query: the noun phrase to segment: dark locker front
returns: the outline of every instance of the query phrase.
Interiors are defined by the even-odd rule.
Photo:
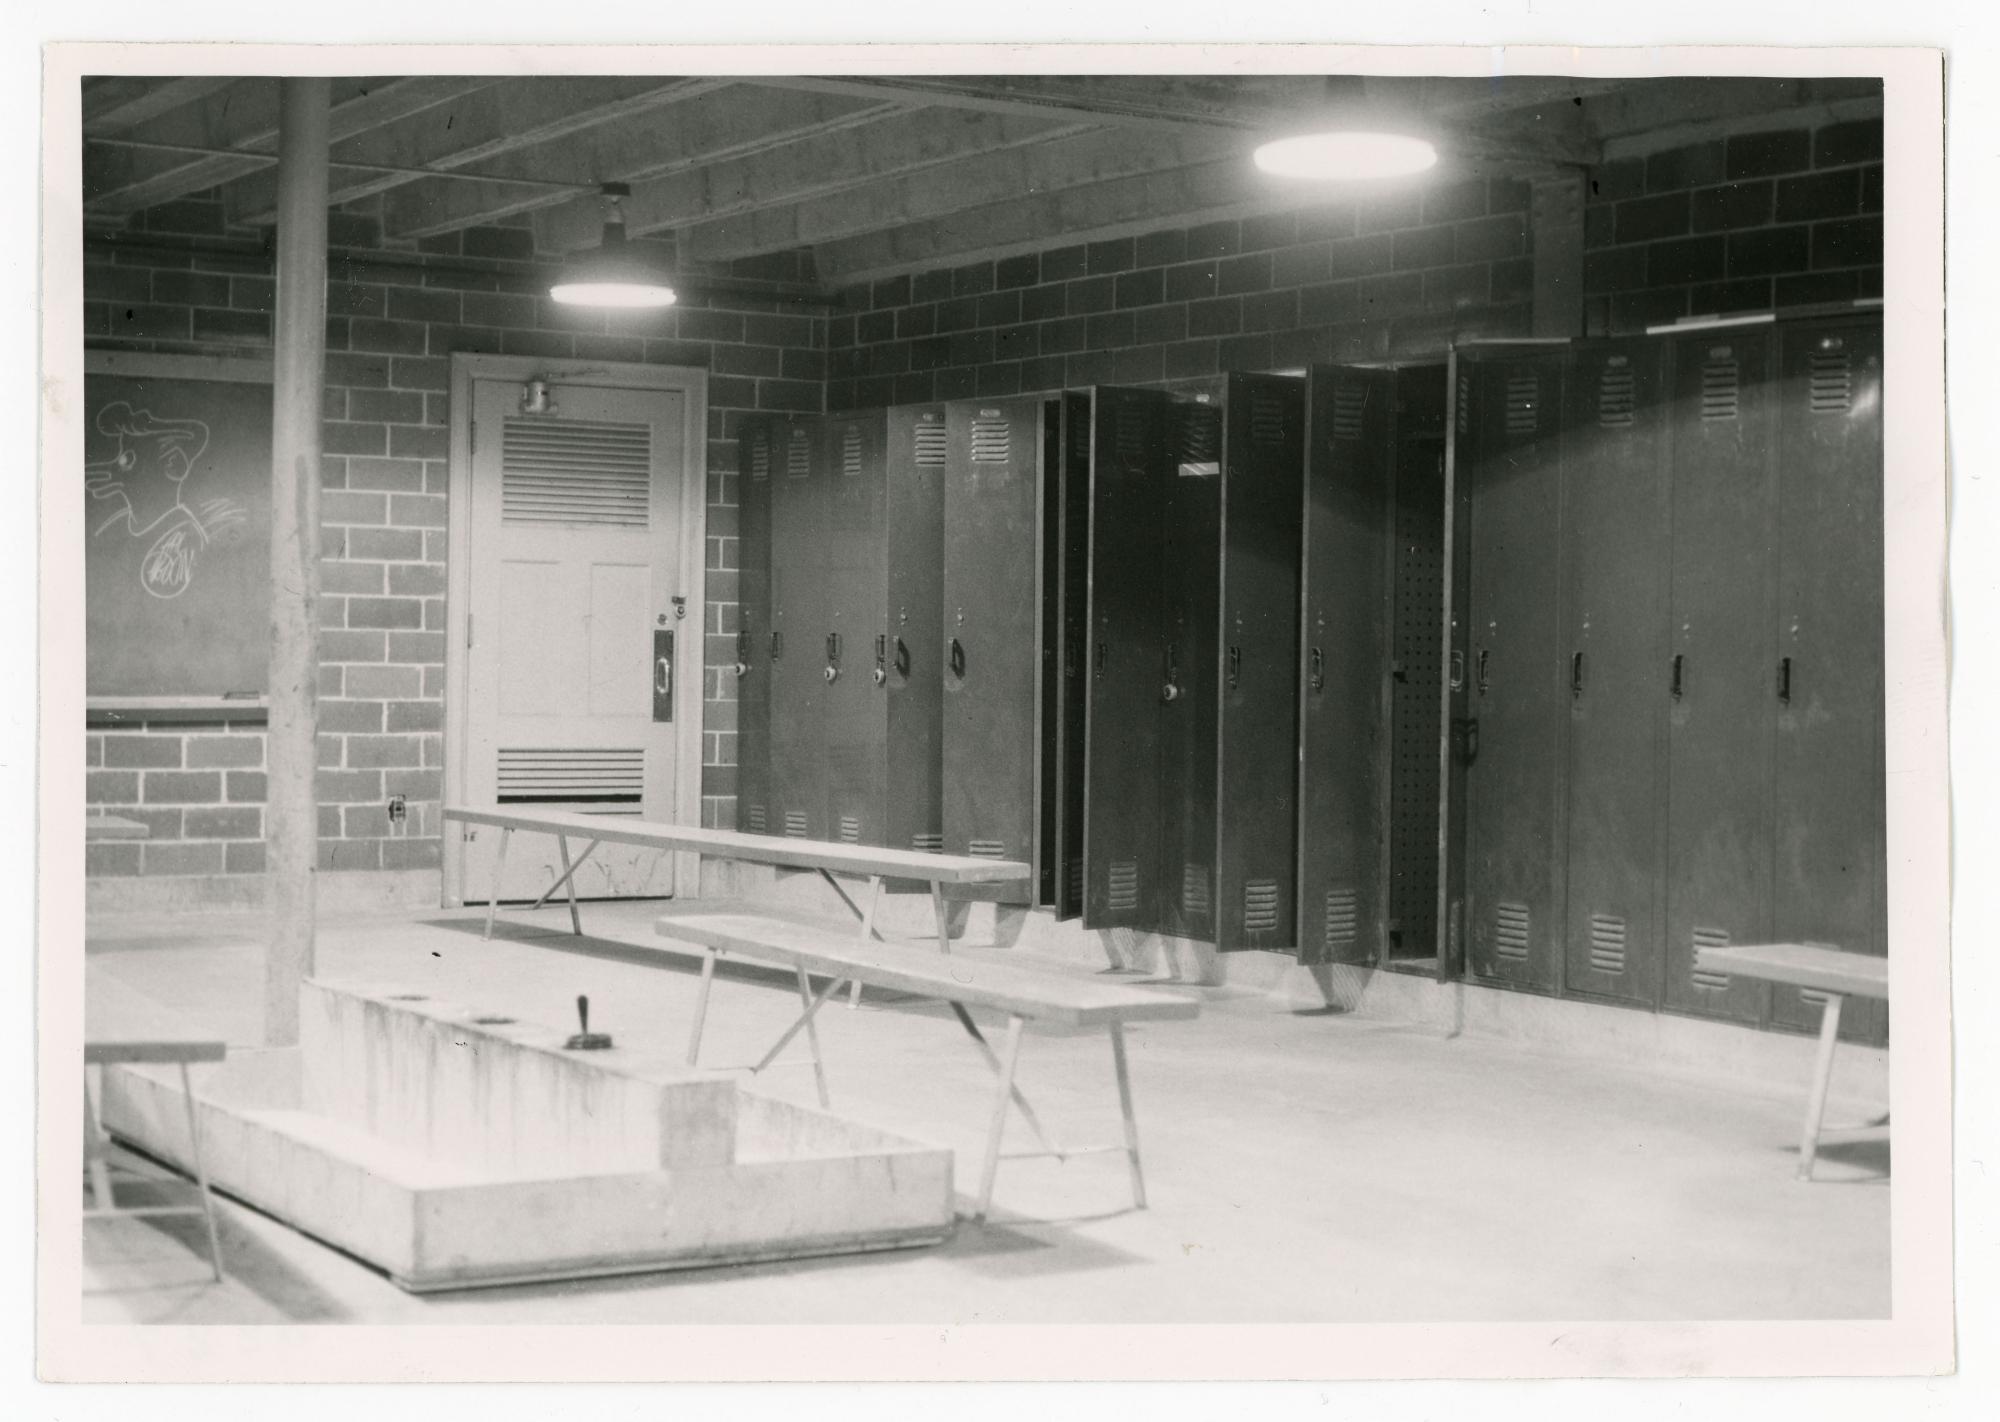
[[[1309,375],[1302,539],[1302,621],[1299,651],[1298,878],[1298,954],[1304,964],[1376,962],[1382,953],[1381,822],[1383,758],[1383,689],[1387,666],[1384,583],[1395,429],[1395,375],[1390,371],[1316,366]],[[1434,759],[1438,716],[1432,704],[1424,741]]]
[[[1226,409],[1212,402],[1176,401],[1169,410],[1165,525],[1153,572],[1161,597],[1162,619],[1155,675],[1160,689],[1154,714],[1160,765],[1159,861],[1154,871],[1161,890],[1155,917],[1144,926],[1179,937],[1215,942],[1224,888],[1218,881],[1217,676],[1223,470],[1228,436]]]
[[[1882,498],[1882,336],[1878,319],[1792,325],[1780,335],[1777,661],[1769,683],[1776,707],[1774,759],[1774,938],[1878,955],[1886,953]],[[1772,990],[1772,1021],[1808,1030],[1819,1026],[1821,996],[1780,985]],[[1884,1041],[1887,1004],[1849,997],[1843,1010],[1842,1035]]]
[[[875,645],[884,623],[887,502],[885,413],[877,411],[830,417],[822,421],[826,521],[822,533],[826,574],[820,610],[824,623],[815,640],[824,686],[821,703],[829,803],[829,837],[848,843],[885,844],[889,782],[885,686],[873,677]]]
[[[1062,870],[1060,825],[1063,793],[1059,765],[1062,743],[1063,688],[1061,667],[1063,600],[1061,587],[1063,526],[1062,495],[1061,400],[1047,397],[1041,401],[1040,510],[1037,629],[1039,639],[1036,754],[1035,905],[1055,909]]]
[[[948,451],[944,501],[943,616],[943,820],[946,853],[1038,863],[1043,587],[1043,402],[1039,397],[988,402],[955,402],[947,407]],[[1024,902],[1036,891],[1032,883],[1020,891]]]
[[[1665,708],[1660,679],[1667,665],[1667,490],[1663,435],[1665,427],[1664,344],[1654,338],[1589,343],[1575,348],[1569,375],[1563,457],[1563,617],[1568,725],[1565,989],[1571,993],[1657,1006],[1663,973],[1659,868]]]
[[[1564,349],[1557,346],[1483,351],[1460,367],[1469,373],[1469,425],[1456,470],[1469,486],[1468,716],[1476,725],[1477,753],[1467,770],[1465,788],[1466,927],[1468,968],[1476,976],[1536,990],[1559,989],[1563,930],[1562,851],[1562,783],[1565,671],[1558,621]]]
[[[1160,392],[1099,388],[1090,392],[1090,489],[1086,744],[1083,926],[1087,929],[1157,926],[1162,889],[1158,875],[1162,807],[1159,713],[1165,686],[1161,564],[1169,481],[1176,477],[1167,457],[1169,400]]]
[[[1051,855],[1057,869],[1055,905],[1057,919],[1076,918],[1083,912],[1084,874],[1085,723],[1088,685],[1090,626],[1088,617],[1092,400],[1086,393],[1066,392],[1059,401],[1059,465],[1054,505],[1059,511],[1058,566],[1051,582],[1057,604],[1055,619],[1057,682],[1053,734],[1050,740],[1057,806]]]
[[[750,421],[738,436],[739,468],[737,487],[739,510],[739,602],[735,668],[738,707],[737,754],[738,829],[764,834],[772,830],[770,721],[772,669],[769,652],[771,625],[771,478],[777,433],[769,418]]]
[[[887,824],[883,842],[891,846],[936,851],[944,847],[940,756],[943,679],[941,559],[947,442],[943,405],[891,407],[886,416],[885,600],[882,623],[874,629],[868,654],[870,682],[879,687],[887,714]]]
[[[819,417],[802,416],[772,423],[776,444],[770,488],[771,628],[769,643],[772,831],[795,837],[831,839],[826,765],[825,682],[829,563],[827,531],[828,505]]]
[[[1770,941],[1772,881],[1771,759],[1776,655],[1773,621],[1775,407],[1768,372],[1774,337],[1770,327],[1691,333],[1671,341],[1671,441],[1670,643],[1658,686],[1668,706],[1666,976],[1663,1004],[1670,1009],[1746,1022],[1760,1021],[1769,992],[1763,984],[1706,971],[1696,963],[1700,947]]]

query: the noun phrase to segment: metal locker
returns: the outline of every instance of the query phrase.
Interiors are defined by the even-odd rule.
[[[889,784],[884,842],[890,846],[939,851],[943,848],[941,757],[942,675],[942,541],[947,439],[943,404],[892,407],[886,415],[886,602],[868,654],[870,681],[881,686],[887,709],[887,768]]]
[[[1383,955],[1381,782],[1384,770],[1383,688],[1389,671],[1384,583],[1394,457],[1396,376],[1390,371],[1316,366],[1308,376],[1302,537],[1302,615],[1298,655],[1298,789],[1297,948],[1301,963],[1374,963]],[[1434,703],[1428,716],[1426,748],[1435,754],[1437,717]]]
[[[1458,980],[1465,972],[1467,931],[1466,914],[1467,787],[1479,747],[1471,681],[1471,549],[1467,531],[1471,525],[1470,476],[1479,452],[1473,439],[1474,376],[1476,365],[1463,351],[1453,350],[1446,366],[1447,436],[1443,460],[1444,514],[1440,632],[1444,656],[1444,703],[1439,730],[1439,790],[1437,806],[1442,851],[1436,905],[1440,951],[1438,980]]]
[[[770,764],[771,666],[767,652],[771,625],[771,480],[778,435],[770,418],[759,418],[748,421],[738,436],[739,572],[739,605],[734,668],[738,705],[737,736],[737,828],[748,832],[767,833],[773,830]]]
[[[765,650],[770,672],[771,832],[797,837],[830,838],[824,728],[826,607],[828,574],[827,492],[820,417],[798,416],[772,422],[775,443],[771,485],[771,626]]]
[[[1774,721],[1773,542],[1775,411],[1767,373],[1773,338],[1769,328],[1727,328],[1678,336],[1671,341],[1669,646],[1667,660],[1657,671],[1656,692],[1667,705],[1665,1008],[1752,1023],[1761,1019],[1768,995],[1764,984],[1707,972],[1696,965],[1699,947],[1770,940],[1772,887],[1771,742]]]
[[[1562,798],[1564,663],[1559,641],[1557,568],[1565,350],[1559,345],[1482,349],[1462,367],[1471,373],[1469,423],[1457,472],[1469,482],[1469,734],[1477,739],[1465,784],[1467,966],[1475,976],[1535,990],[1559,990],[1562,934]]]
[[[1218,679],[1221,556],[1222,482],[1228,422],[1224,405],[1176,400],[1168,412],[1164,525],[1153,573],[1161,592],[1161,635],[1155,651],[1155,675],[1160,691],[1155,714],[1160,758],[1158,898],[1150,929],[1179,937],[1215,942],[1219,901],[1224,891],[1218,876]]]
[[[1056,907],[1061,866],[1058,826],[1061,817],[1062,789],[1057,759],[1061,746],[1060,720],[1062,712],[1061,621],[1063,605],[1060,584],[1062,564],[1062,435],[1060,398],[1042,400],[1040,474],[1040,525],[1037,597],[1038,671],[1038,727],[1036,737],[1035,905],[1048,908]]]
[[[951,403],[947,408],[948,450],[944,504],[943,611],[943,794],[945,847],[948,853],[1037,862],[1042,599],[1043,401],[1039,398]],[[1020,901],[1031,901],[1037,887],[1032,882],[1018,892]]]
[[[850,843],[881,844],[886,840],[889,777],[885,686],[872,678],[874,645],[884,626],[886,589],[886,413],[870,410],[821,420],[826,518],[823,528],[825,579],[820,592],[820,623],[811,652],[824,683],[820,706],[828,791],[828,838]]]
[[[1660,670],[1667,664],[1667,504],[1663,344],[1637,338],[1575,346],[1568,381],[1562,469],[1562,595],[1568,717],[1565,992],[1658,1006],[1662,984],[1659,876],[1664,699],[1659,695]]]
[[[1092,402],[1088,394],[1067,391],[1059,400],[1059,462],[1057,486],[1050,505],[1058,511],[1057,570],[1053,579],[1056,647],[1056,703],[1050,757],[1054,770],[1055,827],[1049,856],[1056,869],[1055,907],[1058,920],[1078,917],[1083,912],[1084,884],[1083,832],[1085,767],[1085,723],[1090,634],[1088,607],[1091,495],[1090,491]]]
[[[1167,493],[1174,471],[1167,461],[1169,398],[1155,391],[1098,388],[1090,392],[1090,507],[1087,588],[1089,629],[1083,838],[1084,868],[1083,925],[1086,929],[1156,927],[1160,910],[1159,864],[1161,803],[1159,712],[1163,696],[1161,567]]]
[[[1882,463],[1882,334],[1878,317],[1792,325],[1781,333],[1777,540],[1777,660],[1767,683],[1774,701],[1774,939],[1818,943],[1860,953],[1883,955],[1886,875],[1883,660]],[[1772,990],[1772,1021],[1817,1030],[1822,997],[1781,985]],[[1843,1011],[1843,1036],[1886,1041],[1886,1004],[1850,998]]]

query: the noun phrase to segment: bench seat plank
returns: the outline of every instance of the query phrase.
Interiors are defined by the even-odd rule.
[[[946,883],[1008,883],[1029,879],[1033,870],[1024,862],[745,833],[566,811],[519,811],[451,806],[443,810],[445,820],[663,849],[678,849],[738,860],[864,876],[883,876]]]
[[[1780,943],[1740,945],[1700,950],[1699,965],[1704,969],[1846,995],[1886,1000],[1889,995],[1887,958],[1804,944]]]
[[[227,1044],[213,1033],[190,1029],[165,1009],[106,974],[87,966],[85,998],[85,1059],[87,1064],[122,1062],[182,1063],[224,1060]]]
[[[946,956],[896,943],[865,942],[805,924],[741,914],[692,913],[664,916],[655,928],[663,936],[726,953],[802,969],[812,974],[856,979],[869,986],[988,1008],[1030,1020],[1076,1026],[1094,1026],[1128,1021],[1193,1019],[1199,1013],[1196,1000],[1148,988],[1074,980],[1034,969],[960,955]]]

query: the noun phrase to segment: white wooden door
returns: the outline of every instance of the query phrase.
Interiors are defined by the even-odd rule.
[[[681,618],[680,517],[685,398],[680,392],[553,384],[551,413],[523,414],[519,381],[482,379],[474,381],[463,778],[464,802],[673,821],[676,795],[677,736],[700,734],[673,721],[678,643],[701,632]],[[675,889],[671,855],[603,844],[574,878],[579,897],[666,897]],[[558,843],[547,835],[515,833],[509,846],[498,896],[503,900],[535,899],[561,874]],[[466,838],[461,882],[466,902],[485,902],[491,890],[500,832],[488,828]]]

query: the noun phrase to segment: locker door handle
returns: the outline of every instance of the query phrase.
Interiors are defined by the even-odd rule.
[[[906,679],[911,673],[911,660],[908,647],[900,637],[895,640],[895,652],[894,663],[897,673]]]
[[[1094,667],[1094,675],[1098,678],[1102,678],[1106,669],[1107,655],[1107,644],[1100,640],[1096,645]]]
[[[737,657],[734,670],[739,679],[748,674],[752,668],[749,662],[751,638],[749,630],[739,630],[736,641]]]
[[[951,638],[949,646],[949,667],[952,675],[956,678],[963,679],[966,674],[966,656],[964,648],[959,639]]]
[[[672,664],[665,656],[656,659],[654,682],[653,688],[656,694],[663,695],[671,692]]]
[[[1489,650],[1483,649],[1477,653],[1475,675],[1477,691],[1483,695],[1487,692],[1489,683],[1488,674],[1488,668]]]
[[[769,646],[769,657],[774,662],[780,660],[783,654],[783,633],[775,630],[770,633]]]
[[[1241,672],[1241,652],[1239,646],[1232,646],[1228,648],[1227,660],[1228,690],[1235,691],[1239,687]]]
[[[1178,684],[1177,645],[1169,642],[1165,650],[1165,674],[1162,689],[1162,701],[1170,703],[1176,701],[1181,693]]]
[[[1792,697],[1792,659],[1787,656],[1780,659],[1777,689],[1778,698],[1782,704],[1790,705]]]
[[[875,664],[872,675],[874,684],[879,687],[885,685],[887,680],[887,641],[886,634],[879,634],[875,640]]]
[[[655,628],[653,635],[652,719],[657,723],[669,723],[673,721],[675,632],[667,628]]]
[[[1671,681],[1671,695],[1674,700],[1682,700],[1684,685],[1684,670],[1685,658],[1684,654],[1677,654],[1672,658]]]
[[[1316,646],[1310,649],[1309,662],[1309,687],[1316,694],[1322,692],[1325,684],[1324,657],[1322,649]]]
[[[823,678],[830,684],[838,680],[841,643],[840,633],[834,632],[826,635],[826,665]]]
[[[1454,691],[1462,689],[1464,685],[1464,655],[1462,650],[1453,650],[1450,655],[1449,676],[1450,689]]]
[[[1577,651],[1573,654],[1571,672],[1571,693],[1573,699],[1580,699],[1583,693],[1583,679],[1584,655],[1582,651]]]
[[[1477,718],[1453,718],[1450,724],[1452,749],[1461,764],[1469,765],[1477,759],[1479,743]]]
[[[1073,640],[1066,643],[1064,649],[1064,664],[1063,671],[1066,678],[1076,676],[1078,669],[1077,647]]]

